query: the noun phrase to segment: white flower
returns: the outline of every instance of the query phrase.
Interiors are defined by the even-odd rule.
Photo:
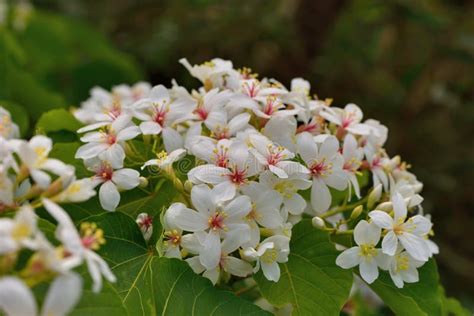
[[[151,237],[153,233],[153,219],[149,214],[145,213],[141,213],[136,217],[136,222],[140,229],[145,240],[148,241]]]
[[[211,189],[206,185],[197,185],[192,188],[191,195],[192,202],[197,211],[184,207],[171,207],[167,210],[168,214],[168,221],[172,221],[178,228],[184,231],[195,232],[206,231],[207,235],[203,243],[203,247],[199,255],[199,259],[202,265],[209,269],[214,269],[218,265],[221,252],[221,238],[225,241],[229,238],[239,246],[243,244],[249,240],[249,226],[244,219],[252,209],[249,197],[245,196],[240,196],[223,206],[218,202],[222,201],[222,193],[218,192],[217,188]]]
[[[241,75],[234,69],[231,61],[223,60],[219,58],[215,58],[200,65],[196,65],[192,66],[184,57],[178,61],[186,67],[192,76],[198,79],[203,83],[207,91],[213,88],[227,88],[234,89],[238,87],[238,83]]]
[[[132,86],[126,84],[122,84],[112,87],[112,93],[120,99],[122,104],[129,106],[140,99],[146,96],[150,91],[152,87],[151,87],[150,83],[146,82],[138,82]]]
[[[218,191],[223,193],[222,199],[227,200],[233,198],[240,187],[246,185],[248,181],[248,178],[256,174],[257,172],[255,164],[249,157],[248,147],[242,141],[233,141],[228,150],[224,150],[224,153],[227,152],[225,160],[224,159],[220,159],[224,166],[218,166],[211,164],[209,164],[198,166],[189,171],[188,176],[189,180],[194,183],[206,183],[214,185]],[[210,156],[208,160],[213,160]]]
[[[47,199],[43,199],[43,203],[45,208],[58,223],[55,234],[57,239],[63,243],[64,250],[68,252],[71,259],[77,259],[73,261],[76,266],[85,261],[87,265],[89,273],[93,281],[93,292],[99,292],[102,287],[102,275],[110,282],[115,282],[116,278],[104,260],[94,252],[104,243],[102,230],[98,229],[91,224],[83,223],[83,236],[79,235],[77,230],[69,216],[61,207]]]
[[[226,238],[222,243],[219,255],[218,264],[211,268],[204,266],[199,256],[192,257],[186,260],[195,273],[199,274],[203,273],[203,276],[211,280],[213,284],[216,284],[219,278],[221,270],[233,275],[241,277],[246,277],[252,273],[252,267],[249,263],[245,261],[230,255],[233,252],[238,249],[240,245],[237,239]]]
[[[250,239],[246,246],[250,247],[254,247],[260,242],[260,232],[259,225],[265,228],[276,229],[283,225],[283,219],[280,213],[280,207],[283,200],[279,193],[274,190],[269,190],[263,185],[252,181],[250,184],[242,188],[242,193],[251,198],[252,207],[251,211],[247,214],[247,220],[250,227]]]
[[[91,197],[96,195],[96,191],[94,189],[95,185],[92,180],[93,179],[88,178],[84,178],[78,180],[74,179],[60,192],[62,193],[50,198],[54,201],[58,203],[76,203],[86,201],[90,199]]]
[[[328,135],[318,147],[312,136],[308,133],[301,133],[298,138],[299,153],[310,171],[313,181],[311,193],[311,203],[315,212],[324,212],[330,207],[332,198],[328,186],[340,190],[344,190],[347,186],[347,178],[346,173],[342,170],[343,164],[343,160],[342,156],[339,152],[339,142],[334,136]]]
[[[336,264],[345,269],[349,269],[359,265],[360,276],[369,284],[373,282],[377,279],[379,274],[378,267],[383,266],[386,259],[381,250],[375,248],[380,239],[381,233],[380,228],[375,225],[364,220],[361,220],[356,226],[354,230],[354,239],[357,245],[343,251],[336,259]]]
[[[307,204],[305,200],[297,191],[309,189],[311,186],[312,182],[308,180],[306,175],[296,173],[291,175],[287,178],[279,178],[270,172],[268,171],[259,175],[259,183],[263,185],[268,189],[275,190],[282,198],[283,206],[282,211],[285,218],[286,218],[288,213],[294,215],[298,215],[302,214]]]
[[[62,177],[72,177],[74,173],[74,167],[65,164],[61,161],[56,159],[48,158],[49,153],[52,148],[52,141],[50,138],[40,135],[34,137],[28,142],[22,142],[17,146],[16,150],[23,164],[27,167],[32,178],[41,188],[45,189],[51,184],[51,176],[45,171],[47,171]]]
[[[389,187],[389,179],[385,169],[385,166],[389,163],[389,159],[383,156],[383,153],[379,151],[373,151],[369,148],[365,148],[365,153],[367,161],[369,165],[369,169],[372,173],[372,178],[374,187],[378,185],[378,184],[382,184],[384,188],[384,191],[388,191]]]
[[[156,135],[161,134],[165,145],[165,149],[170,152],[183,146],[183,141],[181,135],[172,126],[187,116],[190,111],[185,103],[172,103],[169,94],[168,89],[161,85],[154,87],[146,98],[139,100],[133,105],[135,117],[142,121],[139,126],[141,131],[144,135]]]
[[[288,256],[290,251],[289,244],[290,239],[287,236],[276,235],[267,238],[260,243],[257,249],[249,248],[244,251],[244,257],[249,260],[257,262],[254,272],[256,272],[261,268],[265,277],[269,280],[274,282],[278,282],[280,275],[280,268],[278,263],[286,263],[288,260]]]
[[[179,160],[185,156],[186,154],[186,150],[184,149],[177,149],[175,150],[169,154],[166,153],[166,151],[163,151],[158,154],[157,155],[157,159],[148,160],[141,168],[142,169],[146,168],[148,166],[157,166],[161,169],[165,169],[170,166],[175,162]]]
[[[2,241],[0,244],[0,254],[4,254],[14,252],[19,250],[23,247],[33,249],[36,247],[35,236],[37,229],[37,217],[32,207],[28,205],[23,205],[17,212],[13,219],[5,218],[0,218],[0,240]]]
[[[325,107],[323,111],[319,114],[323,117],[329,121],[337,125],[341,130],[343,132],[347,131],[354,134],[359,135],[367,135],[374,131],[370,126],[362,123],[360,123],[363,117],[363,113],[357,105],[351,103],[346,105],[344,109],[337,108],[333,107]]]
[[[419,281],[419,275],[417,269],[422,266],[426,262],[416,260],[405,251],[401,251],[401,248],[399,248],[394,256],[388,257],[387,268],[394,283],[398,288],[403,288],[404,283],[415,283]]]
[[[5,208],[12,207],[14,202],[14,187],[13,182],[9,175],[8,176],[7,169],[4,165],[0,165],[0,208]]]
[[[40,314],[37,314],[37,305],[32,291],[27,287],[25,283],[16,277],[7,276],[0,279],[0,310],[6,313],[7,316],[34,316],[39,315],[43,316],[56,315],[65,315],[69,313],[78,302],[80,298],[82,290],[82,279],[75,273],[68,273],[68,274],[57,276],[51,284],[45,298]]]
[[[91,159],[93,160],[86,160],[86,165],[88,165],[89,170],[93,171],[95,174],[93,181],[95,185],[101,184],[99,191],[99,197],[101,205],[105,210],[114,211],[117,207],[120,201],[120,195],[119,191],[130,190],[138,186],[140,181],[139,179],[140,175],[138,171],[129,168],[117,169],[113,167],[120,168],[120,166],[114,165],[110,162],[103,160]]]
[[[292,152],[296,152],[296,140],[297,122],[294,117],[287,117],[273,116],[266,124],[263,133],[267,137],[274,142],[286,148]]]
[[[290,161],[295,155],[291,152],[283,147],[276,145],[263,135],[255,133],[249,136],[251,145],[254,147],[249,150],[255,157],[258,163],[262,165],[264,169],[268,169],[280,178],[288,178],[288,174],[299,173],[309,173],[309,170],[299,163],[294,161]]]
[[[118,165],[122,164],[125,157],[125,153],[123,147],[125,141],[135,138],[140,132],[139,128],[131,123],[131,118],[128,116],[120,116],[110,125],[106,126],[104,130],[86,133],[80,140],[86,143],[78,149],[74,158],[86,159],[90,159],[98,156],[100,158],[109,161],[114,165]]]
[[[384,253],[391,256],[395,255],[399,242],[414,259],[424,262],[428,260],[431,254],[428,246],[423,236],[427,235],[431,229],[432,225],[430,220],[420,215],[416,215],[407,219],[407,208],[404,199],[398,192],[392,195],[392,201],[394,212],[393,218],[385,212],[377,210],[370,212],[369,215],[373,222],[381,228],[385,229],[387,232],[382,242],[382,248]]]
[[[357,142],[355,138],[352,134],[347,134],[344,140],[343,148],[342,149],[342,153],[344,160],[343,170],[345,171],[350,182],[349,187],[349,191],[352,186],[357,197],[360,198],[360,191],[359,184],[357,178],[357,174],[358,170],[361,165],[364,154],[363,149],[359,147]],[[349,198],[352,196],[349,194]]]
[[[245,129],[250,128],[248,124],[251,117],[249,113],[242,113],[235,116],[229,119],[228,115],[222,111],[223,115],[208,123],[208,127],[211,133],[210,136],[216,140],[225,139],[225,138],[229,139],[234,136],[236,136],[238,132],[244,131]]]
[[[9,139],[18,138],[20,135],[18,126],[13,122],[12,121],[10,113],[4,108],[0,106],[0,137],[2,137],[6,139]]]

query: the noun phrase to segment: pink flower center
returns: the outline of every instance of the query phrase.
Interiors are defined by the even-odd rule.
[[[259,86],[256,82],[252,81],[251,83],[245,82],[243,87],[244,93],[248,95],[251,98],[253,98],[257,96],[259,91]]]
[[[108,115],[114,120],[122,114],[120,113],[122,113],[120,104],[116,103],[114,103],[108,112]]]
[[[106,163],[102,164],[96,172],[96,176],[97,176],[103,180],[105,181],[109,181],[112,179],[113,173],[113,168],[108,164],[104,164]]]
[[[203,121],[207,119],[209,113],[206,110],[203,106],[198,106],[194,111],[195,115],[196,113],[200,119],[201,120]]]
[[[326,176],[332,172],[332,167],[330,163],[328,165],[325,160],[324,158],[323,160],[319,161],[315,161],[310,168],[310,171],[313,176],[313,177],[317,177]]]
[[[219,230],[227,228],[224,222],[226,217],[226,215],[224,212],[218,211],[216,213],[209,217],[208,221],[209,227],[210,229],[215,230]]]
[[[159,108],[156,108],[156,109],[153,116],[153,121],[157,123],[161,126],[163,126],[164,122],[167,112],[167,110],[163,107]]]
[[[240,170],[237,168],[235,168],[229,176],[231,182],[238,185],[243,184],[246,182],[246,171],[244,170]]]

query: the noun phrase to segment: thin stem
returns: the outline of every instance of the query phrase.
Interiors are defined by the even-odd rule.
[[[235,292],[235,295],[238,296],[248,292],[258,287],[258,284],[255,284],[248,287],[244,288],[243,288]]]
[[[320,215],[319,217],[324,219],[325,218],[329,217],[342,212],[350,210],[360,205],[362,205],[366,203],[368,199],[368,196],[367,196],[362,199],[352,204],[344,205],[337,207],[334,208]]]

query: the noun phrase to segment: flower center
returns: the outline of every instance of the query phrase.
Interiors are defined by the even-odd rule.
[[[244,184],[246,181],[246,171],[244,170],[240,170],[237,168],[235,168],[229,176],[231,182],[237,185]]]
[[[285,198],[290,199],[297,191],[297,189],[293,183],[287,181],[283,181],[274,185],[274,189],[278,192]]]
[[[163,126],[165,118],[167,113],[167,109],[163,106],[160,107],[156,106],[155,109],[153,116],[153,121],[157,123],[161,126]]]
[[[83,222],[80,227],[82,245],[87,249],[98,250],[101,245],[105,244],[105,240],[103,236],[103,229],[98,229],[96,223]]]
[[[31,234],[31,230],[29,226],[27,224],[23,223],[20,223],[16,224],[12,232],[12,238],[16,241],[20,241],[26,238]]]
[[[310,168],[310,171],[314,178],[315,177],[325,177],[331,174],[332,172],[332,163],[326,163],[326,159],[324,158],[320,161],[316,160],[312,165]]]
[[[373,244],[365,244],[360,246],[360,255],[368,258],[372,258],[376,256],[376,250]]]
[[[176,230],[172,230],[170,231],[166,231],[164,234],[164,235],[167,240],[168,244],[174,247],[176,247],[180,245],[181,239],[181,234]]]
[[[405,271],[409,269],[409,260],[408,256],[402,255],[398,255],[396,258],[396,270],[397,272],[401,271]]]
[[[209,228],[213,230],[225,230],[226,228],[225,222],[224,222],[227,215],[225,212],[221,211],[217,211],[211,216],[210,216],[208,220]]]
[[[263,255],[262,254],[261,260],[265,263],[270,264],[276,261],[277,257],[278,254],[276,249],[267,249]]]
[[[357,171],[361,164],[361,162],[354,157],[352,157],[352,158],[345,162],[343,168],[343,169],[352,173],[354,173]]]
[[[268,164],[271,165],[275,165],[282,160],[285,159],[285,155],[282,153],[284,150],[284,148],[280,146],[274,146],[271,144],[269,144],[268,147],[268,151],[269,155],[267,159]]]
[[[251,98],[253,98],[257,96],[259,91],[259,84],[254,81],[250,82],[252,83],[246,82],[244,83],[243,87],[244,93],[248,95]]]
[[[229,148],[221,145],[213,150],[214,156],[212,159],[213,160],[215,165],[221,167],[226,168],[228,165],[229,160],[227,156]]]
[[[210,136],[215,139],[217,140],[226,139],[230,138],[229,128],[227,127],[225,127],[217,126],[214,131],[212,131]]]
[[[112,179],[113,173],[113,169],[111,165],[105,162],[103,162],[97,171],[96,174],[98,177],[105,181],[109,181]]]
[[[194,111],[195,114],[198,115],[199,119],[203,121],[205,121],[207,118],[209,113],[208,113],[204,107],[205,106],[199,105]]]

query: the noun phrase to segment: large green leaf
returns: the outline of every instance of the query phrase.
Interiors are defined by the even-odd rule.
[[[396,287],[387,272],[381,272],[380,277],[370,286],[391,309],[398,315],[442,315],[441,297],[441,293],[439,285],[439,278],[435,261],[432,259],[419,269],[420,282],[409,284],[405,284],[402,290]]]
[[[60,108],[61,109],[55,109],[42,114],[36,125],[37,132],[43,132],[45,133],[63,131],[67,131],[75,133],[82,125],[70,112],[64,109]]]
[[[153,248],[148,249],[146,244],[136,224],[131,217],[119,212],[114,212],[88,218],[87,221],[94,221],[104,232],[106,243],[99,252],[109,263],[117,277],[117,282],[114,286],[128,310],[130,315],[222,315],[268,315],[251,303],[234,295],[233,293],[213,287],[210,281],[194,273],[185,262],[177,259],[159,258],[154,254]]]
[[[114,288],[110,284],[105,283],[100,293],[92,293],[90,283],[85,281],[85,283],[81,299],[79,303],[69,315],[74,316],[80,316],[84,315],[93,316],[106,316],[110,315],[119,316],[124,316],[129,315],[119,296]]]
[[[335,263],[338,253],[330,241],[327,233],[314,228],[309,220],[304,220],[294,227],[290,247],[291,251],[288,263],[280,265],[282,273],[280,279],[277,283],[266,280],[261,272],[255,278],[260,287],[261,293],[269,302],[278,307],[282,307],[289,303],[293,305],[293,315],[338,315],[349,295],[353,278],[351,272],[338,267]]]

